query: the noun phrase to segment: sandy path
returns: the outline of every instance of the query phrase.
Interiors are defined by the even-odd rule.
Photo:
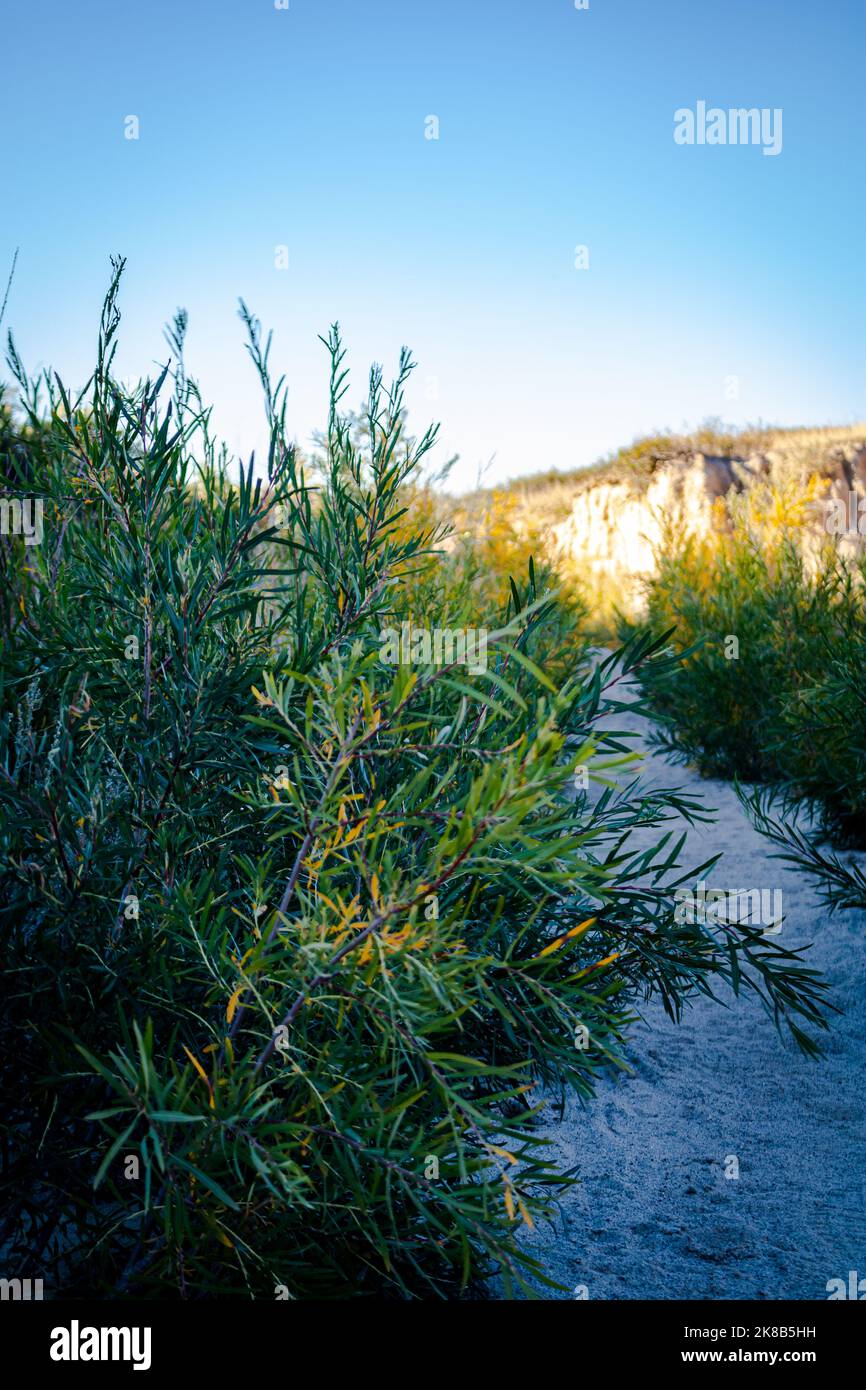
[[[576,1165],[582,1183],[564,1198],[556,1228],[539,1230],[529,1241],[551,1275],[571,1290],[585,1284],[588,1298],[827,1299],[827,1280],[866,1273],[866,1049],[864,1045],[866,914],[823,912],[806,878],[769,857],[771,847],[750,827],[729,784],[703,780],[691,769],[669,766],[659,753],[647,753],[646,780],[689,788],[718,810],[715,823],[692,830],[680,862],[695,865],[720,850],[724,857],[709,876],[721,888],[781,887],[786,917],[781,939],[787,944],[816,943],[807,961],[830,981],[832,1002],[842,1011],[824,1037],[825,1060],[816,1064],[802,1057],[791,1041],[781,1039],[757,1001],[730,999],[730,1009],[699,999],[676,1027],[653,1002],[631,1038],[632,1075],[604,1083],[586,1110],[572,1101],[561,1123],[552,1118],[545,1132],[555,1141],[562,1166]],[[617,718],[616,727],[646,730],[638,716]],[[724,1177],[729,1154],[739,1161],[739,1179]],[[539,1287],[543,1298],[572,1297]]]

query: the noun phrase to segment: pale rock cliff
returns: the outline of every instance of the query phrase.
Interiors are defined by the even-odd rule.
[[[813,473],[827,479],[826,498],[866,497],[866,437],[849,437],[840,440],[821,436],[804,435],[746,459],[694,454],[657,463],[648,477],[605,477],[589,482],[574,498],[569,516],[552,529],[552,548],[559,565],[594,591],[607,589],[632,610],[642,607],[643,580],[655,571],[655,556],[667,529],[700,536],[727,523],[722,501],[732,490],[739,492],[761,479],[775,482],[791,476],[804,481]],[[815,527],[821,529],[823,512],[816,513]]]

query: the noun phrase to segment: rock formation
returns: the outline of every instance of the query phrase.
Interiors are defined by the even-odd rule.
[[[611,469],[589,478],[573,499],[570,515],[552,529],[552,544],[559,563],[595,592],[608,586],[632,608],[640,606],[643,579],[654,572],[656,552],[668,528],[699,536],[727,523],[721,500],[762,480],[778,484],[790,479],[804,483],[814,474],[826,480],[825,499],[836,497],[847,500],[851,493],[866,498],[866,430],[781,431],[763,452],[741,458],[697,453],[675,455],[634,476]],[[815,531],[822,529],[824,512],[818,506],[815,516]]]

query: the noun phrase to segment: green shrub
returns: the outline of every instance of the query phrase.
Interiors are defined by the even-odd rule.
[[[680,661],[646,672],[643,684],[659,727],[659,742],[709,775],[772,783],[780,800],[806,800],[819,828],[841,842],[866,844],[866,737],[864,733],[866,615],[863,565],[847,558],[830,544],[821,549],[806,543],[799,528],[759,529],[734,509],[732,530],[706,540],[670,538],[648,590],[648,628],[654,632],[673,627],[672,645]]]
[[[817,612],[826,604],[815,665],[809,677],[786,691],[779,754],[782,800],[803,799],[821,832],[839,844],[866,847],[866,606],[866,565],[863,560],[837,564],[827,605],[827,587],[820,585],[814,590],[814,606]]]
[[[805,807],[780,796],[777,788],[738,788],[737,792],[742,805],[758,831],[776,847],[773,856],[795,867],[810,877],[818,888],[822,903],[829,911],[851,909],[866,910],[866,870],[852,858],[843,859],[839,854],[823,843]]]
[[[835,623],[826,627],[822,666],[811,681],[786,694],[783,705],[784,741],[780,746],[780,780],[764,788],[740,789],[741,800],[757,828],[777,847],[778,855],[815,879],[829,908],[866,908],[866,880],[862,867],[844,860],[823,842],[829,839],[838,846],[866,847],[866,615],[864,611],[864,562],[843,565],[843,598],[835,607]]]
[[[821,619],[827,614],[828,586],[814,586],[806,579],[800,554],[793,544],[786,544],[771,558],[752,537],[737,536],[730,547],[708,556],[707,548],[692,538],[661,558],[658,575],[650,586],[649,621],[653,631],[672,624],[681,662],[645,684],[669,746],[695,762],[705,775],[761,780],[780,775],[779,739],[783,702],[818,658]]]
[[[173,368],[129,391],[112,379],[120,263],[102,315],[96,374],[77,398],[45,374],[46,414],[12,349],[26,419],[3,461],[12,486],[37,488],[46,506],[43,545],[2,540],[12,600],[3,610],[0,710],[0,907],[6,963],[2,1236],[9,1257],[44,1277],[50,1294],[268,1297],[449,1296],[500,1266],[510,1288],[534,1262],[513,1236],[546,1214],[570,1175],[560,1172],[534,1125],[544,1086],[589,1094],[600,1069],[617,1064],[636,1001],[657,992],[674,1018],[694,991],[752,988],[808,1051],[815,1048],[799,1024],[822,1027],[822,985],[794,954],[749,928],[677,923],[672,890],[707,866],[682,869],[670,821],[702,814],[694,800],[629,784],[573,793],[575,769],[624,763],[629,744],[614,728],[622,674],[664,660],[643,640],[594,667],[545,575],[503,577],[496,608],[465,554],[440,555],[412,479],[436,432],[407,444],[401,403],[408,353],[389,392],[374,368],[367,397],[368,447],[360,453],[340,406],[347,384],[338,332],[330,333],[331,404],[323,471],[305,474],[285,436],[285,388],[273,386],[259,325],[243,310],[270,423],[270,452],[261,477],[250,460],[236,481],[182,360],[184,316],[174,321]],[[486,669],[471,671],[454,660],[388,664],[382,634],[411,620],[434,626],[487,628]],[[636,827],[660,827],[651,849],[630,843]]]

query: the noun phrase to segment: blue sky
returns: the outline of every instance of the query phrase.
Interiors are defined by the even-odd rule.
[[[491,457],[487,481],[544,468],[582,465],[642,433],[719,416],[730,422],[848,423],[865,417],[864,129],[859,105],[866,40],[866,4],[858,0],[592,0],[586,11],[565,0],[295,0],[283,11],[267,0],[6,0],[0,111],[4,140],[0,276],[21,247],[7,317],[27,366],[52,365],[74,386],[90,371],[99,309],[111,251],[128,257],[120,370],[134,376],[165,356],[161,327],[179,304],[189,309],[188,368],[216,403],[215,422],[234,452],[261,444],[261,411],[235,311],[239,294],[274,332],[274,361],[288,374],[292,428],[302,446],[325,418],[326,362],[316,335],[340,319],[360,401],[370,360],[393,366],[400,344],[409,343],[419,366],[409,398],[413,426],[441,419],[443,450],[462,454],[455,482],[468,486]],[[674,111],[703,101],[719,107],[782,108],[784,148],[776,158],[753,146],[677,146]],[[140,119],[139,140],[124,138],[128,115]],[[575,247],[588,247],[589,269],[575,269]],[[288,246],[289,269],[274,266],[277,246]],[[430,115],[439,118],[439,140],[424,138]]]

